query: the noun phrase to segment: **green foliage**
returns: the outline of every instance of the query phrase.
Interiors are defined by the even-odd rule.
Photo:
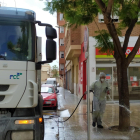
[[[139,10],[137,2],[131,3],[133,2],[126,2],[124,6],[118,11],[118,15],[120,19],[121,21],[122,19],[121,25],[124,27],[129,27],[132,19],[137,19],[139,14],[138,13],[140,12],[140,8]]]
[[[52,68],[53,77],[57,78],[59,76],[58,69],[58,68],[55,64]]]
[[[105,30],[100,30],[102,31],[97,31],[95,32],[99,34],[98,35],[94,37],[97,42],[96,45],[97,48],[101,50],[99,51],[102,53],[107,53],[107,55],[113,54],[114,48],[113,42],[111,41],[111,37],[109,33]]]
[[[14,47],[14,46],[12,42],[10,40],[7,44],[8,47],[11,51]]]
[[[70,0],[51,0],[49,3],[49,1],[44,4],[46,4],[46,8],[43,9],[47,11],[48,11],[52,14],[56,12],[60,12],[64,14],[64,16],[65,20],[69,22],[71,24],[76,24],[77,26],[92,23],[94,19],[96,15],[97,17],[98,12],[101,12],[101,9],[97,6],[97,2],[96,4],[95,0],[78,0],[74,1]],[[130,24],[132,19],[138,18],[140,10],[140,9],[138,6],[138,1],[140,0],[114,0],[114,4],[112,8],[112,15],[114,15],[119,16],[120,22],[120,24],[124,27],[128,27]],[[105,3],[106,7],[108,4],[108,0],[101,0]]]
[[[102,10],[100,9],[95,1],[96,0],[75,0],[77,1],[69,0],[51,0],[50,2],[46,2],[46,8],[43,9],[46,10],[50,12],[52,14],[55,12],[59,12],[64,14],[64,19],[68,22],[70,26],[75,25],[76,27],[82,25],[86,25],[93,22],[98,14],[98,13],[102,13]],[[112,9],[111,18],[115,17],[113,16],[118,16],[119,18],[119,26],[116,27],[116,29],[118,36],[122,36],[122,29],[127,28],[129,27],[132,20],[135,19],[137,20],[140,15],[140,9],[138,6],[138,4],[139,0],[114,0],[114,3]],[[109,33],[104,30],[103,31],[99,31],[97,36],[95,37],[97,41],[96,47],[98,44],[100,49],[101,47],[101,51],[107,52],[107,50],[111,53],[113,49],[113,45],[110,40],[111,38],[109,34]],[[102,0],[104,3],[106,7],[103,9],[106,10],[108,5],[109,0]],[[101,36],[103,36],[105,39],[107,43],[105,43],[105,42]],[[104,45],[107,44],[109,45]]]
[[[78,0],[74,1],[68,0],[52,0],[51,2],[47,2],[46,4],[46,8],[43,9],[46,10],[50,12],[52,15],[55,12],[60,12],[64,14],[64,16],[65,20],[69,22],[71,24],[76,24],[77,26],[82,25],[84,25],[92,22],[97,15],[99,11],[98,11],[99,9],[96,3],[91,1],[92,0]]]

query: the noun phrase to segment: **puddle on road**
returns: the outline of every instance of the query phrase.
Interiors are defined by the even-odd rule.
[[[57,112],[48,110],[44,111],[43,110],[43,115],[45,119],[49,119],[57,117],[63,117],[61,118],[70,117],[70,114],[68,109],[66,110],[64,109],[60,110],[62,109],[58,110]]]
[[[58,112],[58,115],[63,118],[66,117],[70,117],[70,114],[68,110],[66,110]]]

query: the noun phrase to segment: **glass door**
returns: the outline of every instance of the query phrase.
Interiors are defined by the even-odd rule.
[[[117,75],[117,67],[113,67],[113,95],[112,96],[113,100],[118,100],[119,99],[118,88]]]

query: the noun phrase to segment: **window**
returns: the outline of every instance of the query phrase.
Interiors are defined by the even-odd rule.
[[[41,87],[41,92],[46,93],[54,93],[54,92],[53,88],[49,87]]]
[[[62,26],[60,26],[60,33],[64,33],[64,27]]]
[[[64,52],[60,52],[60,58],[64,58]]]
[[[13,21],[0,21],[0,55],[0,59],[3,60],[10,60],[25,61],[32,60],[33,58],[33,54],[32,37],[32,27],[31,23],[27,22]]]
[[[98,22],[100,23],[104,23],[104,19],[103,14],[100,14],[99,12],[98,17]],[[111,19],[114,21],[112,22],[119,22],[119,17],[114,15],[114,19]],[[111,17],[112,18],[112,15]]]
[[[63,71],[64,69],[64,64],[60,64],[60,71]]]
[[[64,46],[64,39],[60,39],[60,46]]]
[[[55,82],[53,81],[49,81],[47,80],[46,84],[55,84]]]
[[[60,13],[60,21],[63,20],[63,15],[64,14]]]

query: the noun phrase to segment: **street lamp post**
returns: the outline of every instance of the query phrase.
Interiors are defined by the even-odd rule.
[[[85,28],[84,39],[84,48],[86,53],[85,54],[86,60],[87,58],[86,63],[87,77],[87,140],[90,140],[90,94],[89,90],[90,78],[89,80],[90,76],[89,63],[89,33],[87,25]]]

